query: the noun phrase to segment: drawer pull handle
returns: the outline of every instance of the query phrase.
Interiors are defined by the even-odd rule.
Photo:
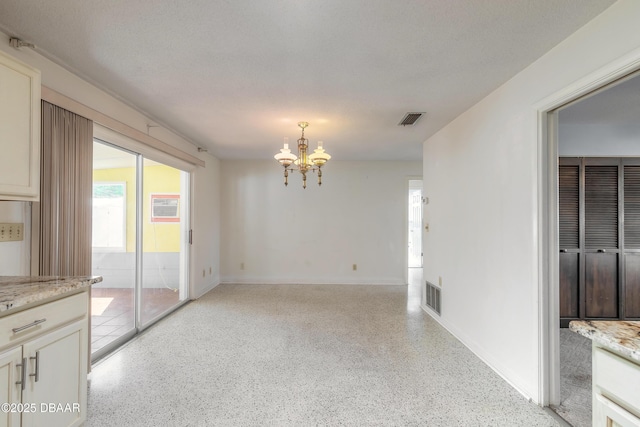
[[[17,333],[29,328],[36,326],[46,321],[48,319],[44,318],[43,319],[35,320],[35,321],[31,323],[17,328],[13,328],[12,331],[15,333]]]
[[[38,382],[39,380],[39,351],[36,351],[35,356],[36,357],[30,357],[31,360],[35,360],[35,373],[29,374],[29,376],[34,377],[35,377],[35,382]]]
[[[20,374],[21,380],[16,382],[17,385],[21,385],[21,390],[25,391],[26,385],[26,375],[25,377],[27,366],[27,359],[23,357],[22,362],[23,363],[17,364],[16,365],[17,367],[21,367],[21,376]]]

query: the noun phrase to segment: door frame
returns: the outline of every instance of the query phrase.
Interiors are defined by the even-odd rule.
[[[576,81],[533,105],[537,126],[537,169],[537,214],[538,304],[538,357],[539,361],[538,380],[538,402],[542,407],[560,403],[559,343],[559,291],[558,192],[557,188],[558,152],[558,120],[557,111],[561,108],[604,90],[607,85],[627,77],[640,69],[640,49],[635,49],[592,73]]]

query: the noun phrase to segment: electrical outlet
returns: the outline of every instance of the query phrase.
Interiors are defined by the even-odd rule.
[[[240,269],[243,270],[244,270],[244,263],[243,261],[240,265]]]
[[[209,275],[213,274],[212,273],[212,267],[210,267],[209,270]]]
[[[352,269],[354,270],[352,271],[357,271],[357,264],[353,264]]]
[[[22,241],[24,238],[24,223],[0,223],[0,242],[5,241]]]

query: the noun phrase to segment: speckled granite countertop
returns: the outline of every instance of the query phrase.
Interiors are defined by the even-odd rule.
[[[569,326],[570,330],[595,341],[602,346],[617,352],[639,363],[640,363],[640,321],[570,321]]]
[[[71,277],[51,276],[0,276],[0,313],[40,301],[47,300],[77,290],[85,288],[102,281],[102,277],[98,276],[75,276]]]

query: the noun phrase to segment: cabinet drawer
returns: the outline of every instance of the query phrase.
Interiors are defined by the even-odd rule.
[[[640,416],[640,366],[596,346],[593,353],[594,375],[594,385],[600,388],[601,393],[621,406],[636,416]]]
[[[88,307],[88,292],[83,292],[78,294],[48,303],[1,318],[0,319],[0,348],[31,338],[45,332],[76,319],[81,318],[87,315]],[[35,321],[37,324],[17,332],[12,331],[15,328],[20,328],[24,326],[33,324]]]

